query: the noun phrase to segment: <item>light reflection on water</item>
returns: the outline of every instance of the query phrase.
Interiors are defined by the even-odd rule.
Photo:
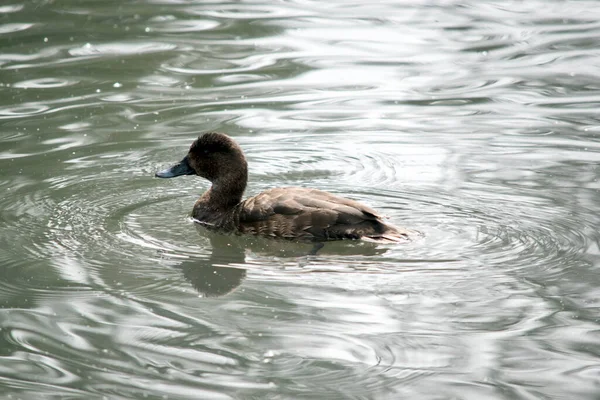
[[[133,3],[68,1],[0,5],[0,194],[0,344],[0,393],[15,398],[65,397],[76,398],[374,398],[463,399],[596,398],[598,391],[598,267],[600,262],[597,104],[600,98],[596,52],[600,12],[593,2],[464,3],[452,2],[239,2],[150,1]],[[310,257],[306,246],[210,234],[194,226],[187,214],[207,183],[189,176],[166,182],[152,178],[156,169],[181,158],[198,132],[223,129],[238,140],[248,155],[251,179],[247,195],[275,186],[312,186],[354,198],[379,209],[395,223],[424,233],[423,237],[403,246],[378,246],[362,243],[334,243]]]

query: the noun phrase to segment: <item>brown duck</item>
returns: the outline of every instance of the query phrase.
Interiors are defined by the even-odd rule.
[[[253,197],[241,200],[247,185],[248,175],[247,161],[241,148],[233,139],[222,133],[211,132],[204,134],[192,143],[188,153],[182,161],[170,168],[156,173],[156,177],[169,178],[184,175],[198,175],[210,181],[213,185],[197,201],[193,207],[192,216],[196,221],[212,229],[239,234],[249,234],[275,238],[319,242],[348,239],[361,239],[380,242],[406,242],[409,238],[409,231],[384,222],[382,216],[374,210],[358,202],[337,196],[321,190],[297,187],[289,187],[269,189]]]

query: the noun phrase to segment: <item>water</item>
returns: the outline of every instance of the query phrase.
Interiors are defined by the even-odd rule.
[[[597,399],[600,392],[600,233],[600,121],[597,110],[600,103],[600,9],[594,1],[463,2],[241,1],[17,1],[0,4],[0,392],[2,398],[138,399]],[[376,246],[357,242],[329,244],[316,256],[307,256],[306,246],[214,235],[194,226],[188,216],[194,201],[208,184],[197,177],[156,180],[153,172],[180,159],[195,136],[213,128],[230,133],[246,151],[250,166],[249,195],[274,186],[312,186],[360,200],[387,214],[394,223],[424,232],[423,238],[402,246]]]

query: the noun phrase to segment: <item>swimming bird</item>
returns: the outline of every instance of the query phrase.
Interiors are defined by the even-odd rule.
[[[398,242],[406,242],[409,238],[410,231],[392,225],[384,221],[382,215],[376,211],[356,201],[345,198],[317,189],[297,187],[285,187],[269,189],[255,196],[242,200],[248,179],[248,165],[241,147],[230,137],[223,133],[209,132],[200,136],[192,143],[186,156],[177,164],[154,175],[160,178],[170,178],[185,175],[197,175],[210,181],[212,185],[196,202],[191,213],[195,221],[211,229],[238,234],[248,234],[274,238],[303,241],[319,242],[348,239],[360,239],[385,243]]]

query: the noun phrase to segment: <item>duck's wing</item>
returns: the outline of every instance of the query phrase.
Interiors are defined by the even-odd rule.
[[[364,237],[376,238],[382,236],[391,226],[383,223],[382,218],[376,211],[358,202],[340,197],[317,189],[293,188],[278,188],[263,192],[242,202],[239,209],[238,229],[243,233],[293,239],[316,240],[357,239]]]

